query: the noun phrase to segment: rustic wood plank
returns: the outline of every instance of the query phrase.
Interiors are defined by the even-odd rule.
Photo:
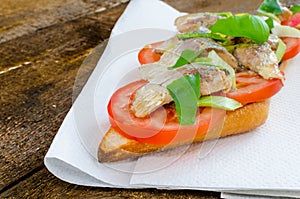
[[[0,197],[28,198],[45,197],[71,198],[75,197],[138,198],[196,198],[200,195],[209,198],[217,198],[219,194],[206,192],[188,191],[129,190],[92,188],[73,185],[60,181],[46,170],[43,165],[43,158],[50,144],[72,103],[72,89],[79,67],[87,55],[100,43],[109,36],[110,31],[118,17],[126,7],[125,1],[110,0],[100,1],[87,0],[83,1],[75,0],[60,1],[56,0],[20,0],[14,1],[2,0],[0,8],[0,150]],[[235,6],[234,1],[208,0],[191,1],[177,0],[164,0],[178,9],[186,12],[209,11],[224,11],[243,12],[245,8],[254,12],[256,5],[248,6],[247,2]],[[41,3],[46,6],[50,6],[48,10],[35,7]],[[288,4],[299,2],[286,0]],[[69,12],[63,12],[68,5]],[[39,16],[43,23],[36,21]],[[260,0],[254,0],[251,2],[260,2]]]
[[[193,13],[196,12],[219,12],[230,11],[234,13],[247,12],[254,12],[263,0],[259,0],[243,1],[243,3],[240,2],[242,1],[233,1],[215,0],[213,1],[209,0],[189,1],[185,3],[180,2],[182,1],[170,0],[164,0],[164,1],[183,12]]]
[[[64,118],[72,103],[72,94],[74,82],[79,67],[84,59],[92,49],[104,39],[109,36],[111,28],[126,6],[123,4],[106,11],[102,13],[94,14],[93,18],[85,17],[51,26],[47,28],[39,30],[34,33],[23,36],[0,44],[0,64],[6,66],[13,66],[23,62],[22,67],[2,74],[0,80],[0,172],[0,190],[18,179],[42,164],[44,156],[49,147],[52,140]]]
[[[19,0],[15,1],[7,0],[1,0],[0,13],[0,43],[16,38],[43,28],[48,27],[54,24],[60,23],[72,20],[92,14],[99,12],[103,12],[104,10],[112,8],[121,4],[129,0],[104,0],[100,1],[86,0],[67,0],[63,1],[55,0]]]
[[[191,13],[198,12],[225,12],[229,11],[235,13],[241,13],[245,12],[250,13],[255,13],[260,4],[264,1],[262,0],[240,1],[229,0],[223,1],[225,0],[213,0],[215,1],[207,0],[200,0],[188,1],[184,3],[181,2],[183,1],[171,0],[165,0],[163,1],[167,3],[174,7],[183,12]],[[300,2],[299,0],[280,0],[280,2],[284,5],[290,5],[299,4]]]
[[[129,198],[134,198],[147,199],[151,198],[162,199],[185,199],[183,198],[198,199],[207,198],[212,199],[219,198],[219,194],[214,192],[194,191],[188,190],[173,191],[163,190],[149,189],[127,190],[122,189],[102,188],[85,187],[76,185],[69,184],[60,180],[49,173],[45,168],[30,177],[25,181],[20,182],[18,185],[8,190],[2,194],[0,196],[4,198],[100,198],[104,199]]]

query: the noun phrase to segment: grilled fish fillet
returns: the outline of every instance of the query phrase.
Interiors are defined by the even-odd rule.
[[[207,29],[213,25],[218,19],[222,18],[223,17],[214,14],[208,13],[193,13],[195,14],[190,14],[179,17],[175,20],[175,25],[179,31],[180,32],[190,32],[197,31],[201,28],[203,29]]]
[[[185,75],[199,73],[201,78],[200,89],[200,94],[203,95],[209,95],[209,94],[224,90],[225,91],[230,90],[232,83],[231,78],[227,72],[210,66],[201,66],[196,64],[192,64],[181,67],[175,70],[166,70],[165,72],[161,73],[158,79],[155,83],[151,82],[137,90],[131,108],[136,117],[144,117],[148,115],[160,107],[173,101],[173,99],[166,88],[168,84],[177,79]]]
[[[230,76],[227,72],[210,66],[205,66],[197,64],[190,64],[171,70],[167,68],[174,65],[180,56],[182,51],[188,49],[196,51],[203,50],[201,56],[207,57],[208,53],[213,50],[225,61],[236,68],[238,68],[237,60],[223,47],[209,38],[198,38],[194,39],[191,39],[179,41],[169,50],[164,53],[159,61],[154,63],[142,65],[140,68],[140,73],[143,79],[150,83],[137,90],[131,108],[136,117],[145,117],[160,107],[173,101],[166,87],[175,80],[187,74],[200,73],[201,80],[200,87],[200,95],[206,95],[223,90],[226,91],[230,90],[232,83]]]
[[[207,38],[197,38],[195,39],[190,39],[178,41],[175,46],[174,46],[162,55],[160,61],[154,63],[142,65],[140,68],[140,73],[143,79],[147,80],[151,82],[151,81],[159,76],[160,72],[170,66],[174,65],[180,56],[182,51],[188,49],[196,51],[203,50],[200,56],[203,57],[207,57],[208,53],[213,50],[227,63],[234,69],[239,69],[238,62],[232,54],[227,51],[227,49],[222,46],[211,39]]]
[[[233,55],[237,58],[239,65],[240,65],[260,74],[263,78],[267,79],[276,78],[283,79],[283,76],[280,71],[278,65],[278,61],[275,52],[272,50],[270,45],[266,42],[262,44],[250,44],[252,45],[238,47],[234,50]]]

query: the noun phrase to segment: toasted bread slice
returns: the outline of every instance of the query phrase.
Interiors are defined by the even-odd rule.
[[[99,146],[98,153],[98,160],[101,162],[110,162],[122,160],[131,158],[135,158],[152,152],[175,148],[175,147],[194,142],[201,142],[206,140],[215,139],[221,137],[225,137],[231,135],[243,133],[250,131],[262,125],[266,120],[268,116],[270,100],[267,101],[252,103],[244,106],[234,111],[228,111],[225,118],[224,123],[212,129],[208,132],[191,140],[185,142],[168,144],[167,146],[163,145],[158,145],[145,143],[141,143],[127,138],[118,133],[112,126],[103,138]]]

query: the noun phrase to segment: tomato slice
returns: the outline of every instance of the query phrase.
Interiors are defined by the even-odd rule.
[[[160,44],[164,42],[162,40],[161,42],[157,42],[152,44],[150,44],[146,46],[140,51],[138,55],[138,59],[141,65],[142,64],[146,64],[155,62],[160,60],[161,54],[155,51],[155,48],[160,45]]]
[[[146,84],[146,81],[141,80],[129,84],[116,91],[112,96],[108,105],[108,112],[111,124],[119,133],[128,138],[144,143],[164,145],[168,144],[193,140],[197,136],[204,134],[211,128],[215,126],[221,119],[225,117],[226,111],[219,109],[209,108],[199,109],[196,120],[195,125],[191,126],[180,126],[177,120],[177,115],[174,108],[168,107],[160,108],[152,113],[148,117],[140,118],[135,117],[130,108],[132,97],[137,89]]]
[[[130,109],[133,97],[137,89],[148,83],[147,81],[141,80],[129,84],[119,89],[112,95],[107,108],[111,125],[121,134],[126,137],[143,143],[166,145],[171,143],[175,143],[193,140],[197,136],[204,134],[211,128],[217,125],[224,118],[226,111],[220,109],[208,108],[199,109],[196,119],[195,125],[191,126],[180,126],[177,119],[177,114],[173,107],[162,107],[152,113],[148,116],[143,118],[137,118]],[[233,90],[226,94],[227,97],[234,99],[243,104],[246,104],[265,100],[271,97],[281,89],[283,85],[281,79],[276,79],[266,80],[254,72],[242,72],[236,74],[237,89]]]
[[[300,38],[284,37],[283,36],[282,40],[286,45],[287,48],[285,53],[283,57],[282,56],[282,60],[287,60],[292,58],[296,56],[300,51]],[[280,24],[289,26],[300,29],[300,13],[296,13],[290,18],[292,19],[282,21]]]
[[[282,21],[281,24],[283,25],[292,26],[290,27],[300,28],[300,13],[298,13],[294,14],[291,18],[292,19]]]
[[[201,108],[197,113],[195,125],[191,126],[182,126],[178,123],[176,111],[171,107],[162,107],[152,113],[148,116],[143,118],[137,118],[130,109],[133,97],[137,89],[148,83],[147,81],[141,80],[129,84],[119,89],[112,95],[107,108],[111,125],[121,134],[126,137],[142,143],[165,145],[172,143],[184,142],[193,140],[197,136],[202,135],[218,124],[226,116],[226,111],[214,108]],[[253,72],[236,73],[237,90],[233,90],[226,94],[227,97],[234,99],[244,104],[266,100],[274,95],[282,88],[283,84],[280,79],[275,79],[267,80]],[[158,43],[152,44],[142,49],[139,54],[139,60],[141,64],[151,63],[159,60],[161,55],[155,52],[154,48],[161,43],[159,41]]]
[[[300,38],[285,37],[281,38],[284,43],[285,43],[287,48],[286,47],[286,51],[282,58],[282,62],[283,60],[287,60],[290,59],[296,56],[300,51]]]
[[[280,79],[274,79],[268,80],[264,79],[256,73],[252,72],[245,72],[241,73],[237,73],[236,76],[237,86],[237,90],[230,91],[226,96],[238,101],[243,104],[254,102],[262,101],[267,99],[271,97],[275,94],[282,88],[283,84]],[[285,54],[282,59],[288,59],[296,55],[300,50],[300,38],[283,38],[283,40],[287,45],[287,49]],[[153,52],[148,49],[146,51],[144,47],[143,53],[139,53],[139,59],[144,61],[142,63],[152,63],[154,59],[146,59],[152,56]],[[159,45],[157,43],[153,45]],[[143,59],[142,56],[146,56]],[[159,56],[161,55],[156,55]]]
[[[226,96],[233,99],[238,101],[243,104],[246,104],[265,100],[271,97],[277,93],[283,86],[282,80],[278,79],[273,79],[267,80],[263,78],[257,74],[253,72],[242,72],[236,74],[236,78],[237,88],[236,90],[233,90],[226,94]]]

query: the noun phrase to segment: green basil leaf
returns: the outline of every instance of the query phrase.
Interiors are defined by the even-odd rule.
[[[195,96],[198,100],[200,96],[200,75],[201,74],[197,73],[193,75],[187,75],[183,77],[190,83],[190,84],[196,96]]]
[[[236,109],[242,107],[242,104],[237,101],[226,97],[220,96],[203,96],[205,97],[201,97],[198,101],[198,106],[201,107],[209,107],[218,108],[231,111]]]
[[[257,43],[261,43],[266,42],[268,38],[270,33],[270,30],[268,26],[265,21],[261,18],[257,16],[248,14],[243,14],[245,15],[237,15],[223,19],[219,19],[214,25],[210,27],[210,29],[214,34],[219,33],[229,36],[238,37],[243,37],[248,38],[252,40]]]
[[[267,24],[270,30],[274,27],[274,22],[272,18],[270,17],[268,17],[268,19],[264,21],[267,23]]]
[[[200,94],[200,75],[201,74],[197,73],[194,75],[187,75],[180,78],[167,85],[167,89],[172,97],[175,103],[176,110],[178,115],[178,118],[180,125],[186,126],[187,125],[194,125],[198,107],[197,104]]]
[[[282,8],[278,0],[264,0],[264,1],[260,6],[258,9],[258,12],[263,13],[271,13],[276,15],[284,13],[283,12]]]
[[[193,50],[187,49],[183,51],[182,52],[179,58],[175,64],[176,65],[174,65],[170,67],[168,67],[169,70],[177,68],[190,63],[200,55],[203,51],[204,50],[198,50],[200,51],[196,52]]]
[[[210,33],[205,33],[195,32],[193,33],[182,33],[177,35],[178,39],[182,40],[186,39],[197,38],[210,38],[217,41],[221,41],[224,45],[230,41],[228,39],[223,37],[218,34]]]
[[[297,5],[293,5],[290,9],[290,12],[291,10],[293,14],[295,14],[299,12],[300,12],[300,4],[295,4]]]

